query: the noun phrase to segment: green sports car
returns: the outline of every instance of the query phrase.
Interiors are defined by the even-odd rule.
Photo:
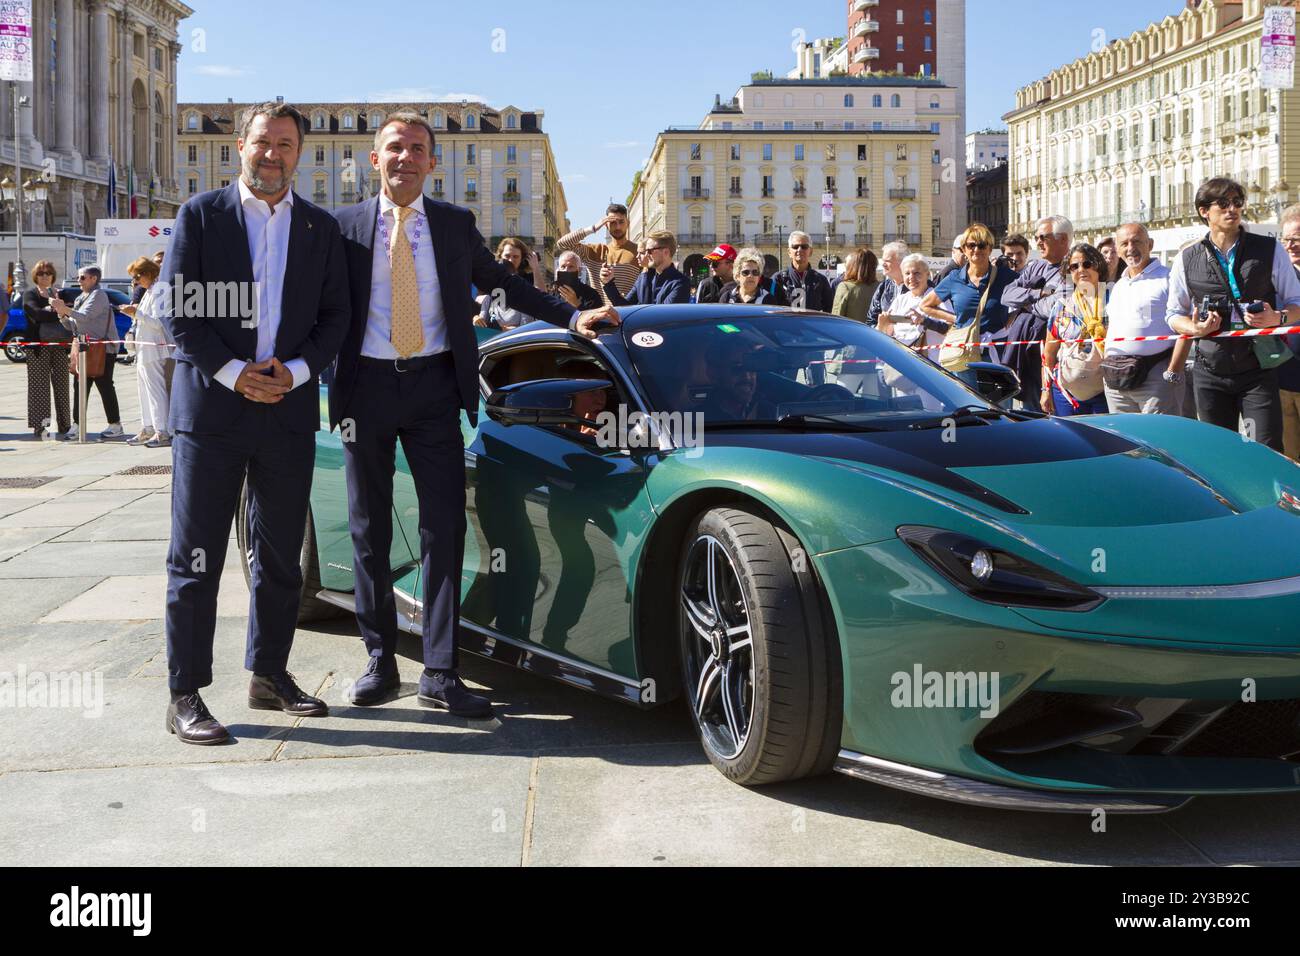
[[[1064,419],[999,407],[1019,386],[1009,369],[975,363],[970,387],[907,347],[859,323],[816,313],[743,306],[644,306],[623,310],[624,325],[591,341],[539,322],[480,342],[482,404],[477,428],[463,418],[469,526],[462,583],[462,644],[467,649],[641,707],[684,699],[710,762],[738,784],[757,785],[835,771],[948,800],[1039,810],[1151,812],[1175,808],[1196,795],[1300,790],[1300,467],[1230,431],[1178,417],[1127,415]],[[340,435],[322,429],[304,559],[304,615],[328,605],[351,607],[352,563]],[[419,632],[417,498],[399,452],[392,559],[403,626]]]

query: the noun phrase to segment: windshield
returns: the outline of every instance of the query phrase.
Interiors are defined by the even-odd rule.
[[[994,408],[921,354],[857,321],[824,316],[767,314],[752,318],[714,317],[707,320],[639,329],[627,335],[630,353],[655,411],[702,414],[705,427],[809,419],[825,424],[841,422],[847,427],[901,427],[966,408]]]

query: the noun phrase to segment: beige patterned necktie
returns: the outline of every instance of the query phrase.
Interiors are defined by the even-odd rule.
[[[405,229],[405,221],[414,211],[408,207],[395,207],[397,222],[390,245],[391,291],[391,342],[399,357],[407,358],[421,350],[424,343],[419,304],[419,296],[414,257]]]

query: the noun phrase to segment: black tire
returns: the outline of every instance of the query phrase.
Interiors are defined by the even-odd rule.
[[[303,539],[300,561],[303,583],[297,620],[299,624],[347,616],[348,611],[321,600],[315,596],[322,589],[313,519],[309,508]],[[246,583],[251,590],[251,557],[248,527],[247,484],[241,489],[236,518],[236,536],[241,558],[241,563]]]
[[[4,338],[4,352],[7,359],[16,364],[22,364],[26,362],[28,357],[24,344],[26,340],[24,333],[14,333]]]
[[[755,514],[734,508],[717,508],[701,513],[689,527],[677,564],[678,638],[685,697],[704,750],[716,768],[734,782],[753,787],[828,772],[838,752],[842,715],[840,653],[813,572],[792,534]],[[710,553],[715,563],[715,585],[710,593],[706,576]]]

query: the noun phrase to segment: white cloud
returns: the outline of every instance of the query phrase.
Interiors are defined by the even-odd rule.
[[[602,148],[609,149],[626,149],[638,147],[642,145],[639,141],[631,140],[624,140],[620,141],[613,141],[604,143]]]
[[[194,67],[194,72],[200,75],[217,77],[230,78],[252,75],[253,71],[248,68],[222,64],[213,64]]]
[[[482,94],[471,92],[440,92],[429,87],[400,87],[370,92],[364,97],[364,101],[373,102],[458,102],[463,100],[486,103],[487,99]]]

